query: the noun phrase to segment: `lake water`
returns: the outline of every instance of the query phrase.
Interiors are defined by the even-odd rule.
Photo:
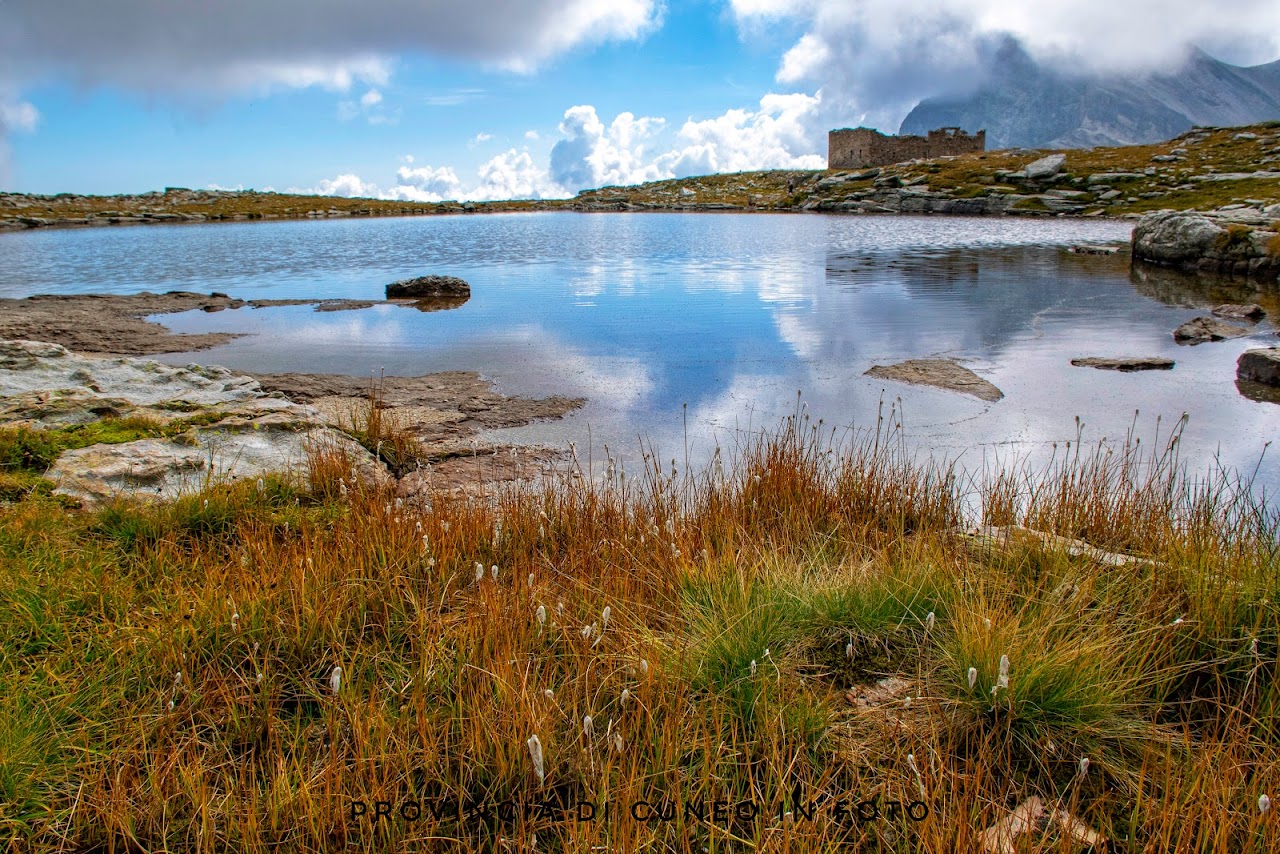
[[[994,459],[1045,459],[1053,443],[1075,439],[1079,415],[1087,441],[1122,439],[1134,423],[1145,442],[1188,412],[1182,455],[1195,471],[1219,463],[1258,473],[1269,492],[1280,486],[1280,466],[1264,446],[1280,432],[1280,405],[1243,397],[1234,383],[1236,357],[1246,348],[1275,344],[1275,327],[1266,320],[1250,338],[1185,348],[1173,343],[1171,330],[1215,302],[1247,298],[1280,312],[1280,297],[1164,271],[1131,274],[1126,259],[1066,253],[1071,243],[1127,240],[1131,224],[1096,220],[792,215],[551,213],[33,231],[0,235],[0,294],[214,290],[245,298],[380,298],[388,281],[429,273],[457,274],[472,283],[473,297],[459,309],[427,313],[395,306],[326,313],[295,307],[168,315],[156,319],[178,332],[231,331],[252,333],[216,350],[160,357],[170,363],[200,362],[259,372],[293,371],[411,375],[453,369],[477,370],[509,394],[584,396],[589,404],[565,420],[501,432],[495,438],[589,445],[634,458],[642,436],[669,457],[704,459],[716,442],[732,447],[735,430],[771,426],[796,410],[798,390],[812,417],[833,426],[872,426],[880,403],[900,405],[909,441],[975,469]],[[929,357],[955,357],[1005,392],[998,403],[863,376],[872,365]],[[1177,359],[1175,370],[1127,374],[1069,366],[1071,357],[1160,354]]]

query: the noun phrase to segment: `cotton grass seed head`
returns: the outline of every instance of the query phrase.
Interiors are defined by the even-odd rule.
[[[1078,766],[1078,776],[1083,779],[1086,776],[1091,763],[1089,757],[1084,756],[1079,759]]]
[[[611,614],[611,609],[609,606],[605,606],[602,612],[601,623],[601,629],[604,630],[608,625]]]
[[[475,581],[478,582],[482,581],[484,576],[484,566],[479,562],[475,562]]]
[[[647,676],[649,671],[649,664],[646,659],[642,658],[639,663],[639,669],[642,676]]]
[[[329,683],[332,694],[336,695],[340,692],[342,677],[342,668],[339,666],[335,666],[331,673]]]
[[[750,674],[753,678],[757,672],[757,662],[755,659],[751,659],[749,666]]]
[[[540,627],[545,625],[547,619],[547,615],[545,606],[540,604],[537,609],[536,614],[536,619]]]
[[[936,619],[934,611],[930,611],[925,618],[925,626],[926,632],[931,632],[935,625]]]
[[[1258,797],[1258,807],[1260,814],[1264,815],[1269,812],[1271,805],[1271,801],[1268,795],[1264,793]]]
[[[1002,689],[1008,689],[1009,685],[1009,677],[1010,661],[1007,655],[1002,655],[999,663],[998,686]]]
[[[967,674],[968,680],[968,685],[971,690],[975,687],[978,677],[978,671],[976,667],[970,667]]]
[[[542,744],[537,734],[533,734],[526,742],[533,766],[535,774],[537,776],[540,786],[545,780]]]
[[[584,715],[582,725],[584,735],[588,738],[594,737],[594,727],[593,720],[591,715]]]
[[[499,572],[499,567],[495,564],[490,567],[490,575],[492,580],[495,581],[497,580]]]
[[[553,690],[548,688],[544,690],[543,694],[547,700],[554,701],[554,694]]]
[[[630,697],[630,693],[629,689],[623,689],[620,699],[620,705],[625,707]]]

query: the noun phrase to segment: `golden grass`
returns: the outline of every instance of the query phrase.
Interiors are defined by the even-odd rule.
[[[0,665],[0,833],[12,850],[365,850],[662,851],[979,850],[978,835],[1030,794],[1062,806],[1127,850],[1265,851],[1277,844],[1276,814],[1259,812],[1258,795],[1280,796],[1280,731],[1275,724],[1280,582],[1276,510],[1221,473],[1196,485],[1179,465],[1171,436],[1154,451],[1071,452],[1044,470],[973,478],[909,455],[892,426],[843,444],[801,415],[698,473],[670,471],[650,456],[638,473],[607,459],[605,474],[509,488],[487,503],[439,494],[414,507],[350,478],[350,461],[316,448],[304,488],[279,480],[219,487],[165,506],[127,506],[76,515],[36,495],[0,510]],[[992,521],[1030,525],[1150,559],[1115,569],[1038,544],[988,549],[953,534],[972,502]],[[906,687],[854,708],[844,693],[893,675]],[[1053,833],[1023,838],[1021,850],[1069,850]],[[596,803],[596,820],[580,821],[555,806]],[[529,745],[535,735],[543,758],[540,776]]]

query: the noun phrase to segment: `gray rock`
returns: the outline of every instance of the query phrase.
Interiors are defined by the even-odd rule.
[[[1225,230],[1203,215],[1168,211],[1144,215],[1135,226],[1132,237],[1133,253],[1136,258],[1170,264],[1194,263],[1214,250],[1218,240]]]
[[[1027,178],[1033,180],[1044,180],[1056,176],[1064,167],[1066,160],[1066,155],[1058,153],[1046,156],[1027,165],[1024,169]]]
[[[465,281],[456,277],[440,275],[428,275],[394,282],[386,286],[386,297],[390,299],[453,296],[470,296],[470,285]]]
[[[1175,365],[1175,360],[1161,357],[1125,357],[1091,357],[1081,358],[1070,360],[1073,366],[1130,372],[1152,370],[1171,370]]]
[[[1224,304],[1212,308],[1211,313],[1216,316],[1233,320],[1242,320],[1256,322],[1266,317],[1266,312],[1262,307],[1256,304]]]
[[[308,449],[319,447],[341,454],[353,466],[355,480],[382,484],[389,476],[382,464],[354,440],[325,426],[318,410],[268,394],[255,379],[215,366],[174,367],[150,360],[124,357],[97,357],[74,353],[57,344],[26,341],[0,341],[0,423],[48,427],[87,423],[107,417],[140,416],[162,424],[196,413],[215,416],[207,426],[192,427],[172,440],[155,438],[65,451],[45,475],[55,482],[55,491],[90,505],[121,496],[169,499],[212,482],[259,476],[272,471],[299,478],[305,473]]]
[[[1223,323],[1211,317],[1203,316],[1188,321],[1179,326],[1173,333],[1174,340],[1179,344],[1193,346],[1202,343],[1232,339],[1250,334],[1250,329]]]
[[[1257,383],[1274,387],[1280,387],[1280,347],[1265,348],[1248,350],[1241,354],[1237,362],[1237,376],[1239,380]]]
[[[968,369],[950,360],[908,360],[903,362],[887,366],[875,365],[864,373],[869,376],[914,384],[921,384],[971,395],[986,401],[998,401],[1004,394],[994,385]]]

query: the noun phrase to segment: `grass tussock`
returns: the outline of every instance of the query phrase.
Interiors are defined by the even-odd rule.
[[[1278,514],[1225,471],[1195,480],[1176,462],[1177,429],[1151,452],[1134,437],[1121,449],[1071,447],[1045,470],[1000,472],[979,480],[907,454],[891,415],[868,436],[844,440],[800,414],[696,474],[666,469],[650,454],[636,473],[609,459],[603,479],[582,472],[480,501],[440,493],[412,506],[357,478],[338,447],[314,447],[305,484],[273,479],[218,486],[169,504],[68,512],[35,491],[0,509],[0,757],[0,833],[11,850],[575,850],[663,851],[980,850],[979,834],[1033,794],[1129,850],[1263,851],[1280,843],[1275,813],[1259,810],[1259,796],[1280,797]],[[971,520],[1032,528],[1138,558],[1115,566],[1042,540],[978,546],[955,532]],[[1059,829],[1020,838],[1020,850],[1070,850]],[[366,422],[366,443],[387,431]],[[30,436],[10,447],[42,447]]]

